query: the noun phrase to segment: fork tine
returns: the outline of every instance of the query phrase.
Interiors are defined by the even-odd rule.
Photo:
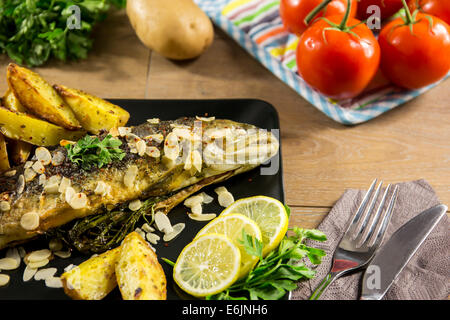
[[[369,188],[360,204],[359,208],[358,209],[354,215],[349,226],[348,227],[346,232],[348,232],[350,229],[355,227],[365,209],[370,198],[374,188],[377,182],[377,179],[374,179],[370,187]]]
[[[382,187],[383,181],[380,181],[380,182],[376,190],[368,209],[365,213],[363,217],[361,218],[362,222],[359,226],[357,230],[354,231],[352,239],[355,240],[359,237],[362,237],[363,232],[365,229],[368,222],[377,200]]]
[[[366,235],[363,241],[359,243],[362,245],[360,246],[362,246],[368,243],[367,242],[371,237],[372,236],[377,225],[384,207],[388,193],[390,189],[391,185],[389,184],[386,188],[379,206],[371,223],[369,227],[368,226],[369,230]]]
[[[393,211],[398,194],[399,187],[396,185],[387,208],[386,213],[383,219],[379,229],[375,237],[375,241],[373,245],[374,246],[379,246],[379,245],[383,239],[385,233],[390,221]]]

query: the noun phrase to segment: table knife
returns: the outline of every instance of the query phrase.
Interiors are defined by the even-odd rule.
[[[446,214],[447,206],[443,205],[438,205],[422,212],[399,228],[383,246],[379,250],[367,268],[363,277],[361,300],[379,300],[383,297],[397,277],[423,242],[425,240],[442,217]]]

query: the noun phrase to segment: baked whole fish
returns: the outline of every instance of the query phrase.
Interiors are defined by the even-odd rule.
[[[104,208],[113,207],[137,199],[171,195],[169,199],[159,204],[159,209],[166,213],[188,196],[206,185],[223,181],[235,175],[252,169],[267,161],[277,154],[279,145],[277,138],[271,133],[248,124],[237,123],[232,121],[198,117],[196,118],[184,118],[173,121],[161,121],[152,118],[140,126],[115,128],[98,136],[98,142],[106,138],[120,140],[121,158],[102,166],[93,166],[87,167],[71,158],[67,147],[59,146],[51,149],[37,148],[34,157],[24,165],[15,167],[6,172],[0,174],[0,249],[28,240],[74,220],[103,212]],[[76,146],[74,142],[64,142]]]

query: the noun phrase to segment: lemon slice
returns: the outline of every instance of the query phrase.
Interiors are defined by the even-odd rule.
[[[188,293],[196,297],[202,297],[218,293],[224,290],[236,281],[239,275],[241,256],[238,248],[230,239],[223,235],[217,234],[206,234],[197,238],[185,247],[180,254],[174,266],[173,273],[174,279],[179,287]]]
[[[263,250],[263,255],[265,255],[277,247],[287,232],[289,220],[288,215],[284,206],[279,200],[265,196],[257,196],[253,197],[245,198],[236,201],[222,211],[221,216],[237,213],[244,215],[256,222],[260,229],[262,234],[262,240],[264,245]]]
[[[257,224],[249,218],[241,214],[231,214],[222,216],[215,219],[210,222],[198,232],[195,239],[200,236],[209,233],[215,233],[225,235],[239,248],[241,255],[241,264],[239,278],[244,277],[258,261],[258,257],[247,253],[244,246],[240,242],[242,239],[242,230],[244,229],[246,233],[261,241],[262,239],[262,234]]]

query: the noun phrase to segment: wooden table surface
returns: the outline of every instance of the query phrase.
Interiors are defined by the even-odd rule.
[[[34,69],[52,83],[58,83],[81,89],[105,98],[193,99],[240,98],[253,98],[265,100],[276,108],[280,116],[286,202],[292,209],[291,224],[307,227],[316,227],[347,188],[365,189],[375,177],[388,183],[425,179],[431,184],[444,204],[450,205],[450,79],[416,99],[364,124],[356,126],[344,126],[328,118],[267,70],[224,33],[216,29],[213,45],[198,59],[187,62],[176,62],[170,61],[144,47],[136,37],[124,12],[115,12],[95,32],[95,46],[87,60],[65,63],[53,61],[41,68]],[[5,72],[10,59],[3,55],[0,59],[0,68]],[[0,81],[0,92],[4,92],[7,86],[5,81]]]

